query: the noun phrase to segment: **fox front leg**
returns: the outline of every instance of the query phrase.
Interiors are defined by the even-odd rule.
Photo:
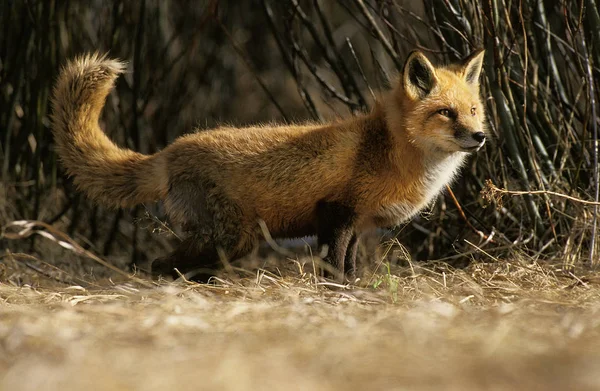
[[[356,261],[358,249],[358,237],[357,233],[354,233],[351,238],[348,247],[344,262],[344,271],[347,277],[351,279],[356,276]]]
[[[338,202],[319,202],[317,206],[317,228],[318,244],[321,249],[323,245],[328,245],[328,251],[325,260],[336,269],[338,282],[344,280],[344,272],[351,272],[351,270],[345,270],[348,249],[354,235],[354,228],[355,214],[353,209]]]

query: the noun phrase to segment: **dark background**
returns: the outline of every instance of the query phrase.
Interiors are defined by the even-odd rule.
[[[479,46],[486,49],[483,83],[492,141],[470,161],[453,189],[458,205],[448,193],[440,196],[429,216],[422,216],[394,232],[416,259],[445,258],[460,265],[471,258],[455,255],[475,248],[468,242],[485,247],[489,256],[500,257],[518,253],[535,259],[559,260],[569,266],[595,263],[596,208],[553,195],[508,196],[487,206],[480,194],[488,178],[497,186],[517,190],[547,190],[588,200],[598,200],[597,139],[600,68],[600,21],[596,1],[472,0],[364,0],[78,1],[4,0],[0,6],[0,225],[22,219],[46,221],[92,250],[113,259],[140,264],[165,252],[176,238],[152,232],[160,229],[161,205],[114,212],[94,205],[74,189],[57,160],[49,127],[49,94],[58,71],[67,59],[84,52],[97,51],[128,61],[128,73],[120,79],[104,110],[102,127],[118,144],[147,153],[158,150],[183,133],[224,123],[239,125],[273,121],[284,122],[329,119],[368,111],[377,93],[390,85],[409,51],[418,47],[435,61],[455,61]],[[48,256],[38,240],[11,241],[0,237],[0,247]]]

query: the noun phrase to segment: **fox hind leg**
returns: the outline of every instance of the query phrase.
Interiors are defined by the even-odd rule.
[[[179,273],[193,275],[194,279],[205,280],[212,276],[222,266],[221,257],[225,256],[228,260],[234,260],[248,254],[258,243],[258,230],[247,222],[238,206],[226,198],[215,186],[205,187],[189,193],[189,183],[182,187],[188,191],[177,197],[173,197],[170,204],[184,207],[183,211],[177,211],[180,215],[191,216],[199,219],[186,221],[184,227],[190,232],[190,236],[183,241],[176,250],[167,256],[155,260],[152,264],[152,275],[157,276],[162,275],[177,278]],[[201,197],[185,197],[186,194],[205,194]]]
[[[151,268],[152,275],[155,277],[164,276],[172,276],[175,280],[179,275],[177,272],[185,274],[192,270],[201,268],[211,270],[217,266],[216,262],[217,260],[211,250],[215,247],[210,238],[211,235],[207,235],[199,232],[192,234],[182,241],[176,249],[166,256],[155,259],[152,263]]]
[[[216,273],[222,266],[221,256],[225,256],[229,260],[235,260],[249,253],[253,248],[253,241],[247,237],[239,237],[234,242],[229,239],[215,238],[210,239],[201,233],[196,233],[191,235],[183,241],[175,251],[165,257],[158,258],[153,262],[151,267],[153,276],[170,276],[175,279],[179,277],[179,274],[185,275],[189,279],[205,281]]]

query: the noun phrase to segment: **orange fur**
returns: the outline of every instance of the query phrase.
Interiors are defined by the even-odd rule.
[[[355,234],[372,227],[396,225],[408,219],[428,204],[455,175],[467,154],[483,145],[474,135],[483,131],[484,108],[479,95],[479,75],[483,53],[476,52],[464,62],[446,67],[435,67],[420,52],[413,52],[407,60],[401,79],[370,114],[335,123],[286,126],[267,126],[238,129],[225,127],[183,136],[156,154],[149,156],[116,147],[98,127],[98,118],[106,97],[124,67],[122,63],[96,55],[80,56],[64,68],[56,84],[53,99],[53,128],[59,156],[78,187],[94,200],[105,205],[124,207],[163,199],[169,216],[195,234],[177,256],[204,254],[207,247],[223,246],[231,257],[241,256],[257,243],[257,220],[263,220],[275,237],[303,236],[316,233],[325,223],[319,221],[319,203],[342,205],[352,213],[352,229]],[[207,237],[201,245],[193,244],[201,238]],[[171,258],[169,266],[177,262]]]

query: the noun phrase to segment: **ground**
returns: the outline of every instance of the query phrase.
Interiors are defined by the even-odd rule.
[[[565,271],[565,267],[547,262],[504,260],[479,261],[458,270],[443,264],[427,263],[380,268],[351,285],[326,284],[313,276],[309,262],[284,261],[282,268],[225,275],[209,284],[198,284],[182,280],[153,282],[140,275],[130,278],[119,276],[80,284],[23,266],[23,256],[3,256],[0,316],[0,390],[196,390],[200,389],[243,390],[271,389],[302,390],[591,390],[600,389],[600,274],[582,270]]]

